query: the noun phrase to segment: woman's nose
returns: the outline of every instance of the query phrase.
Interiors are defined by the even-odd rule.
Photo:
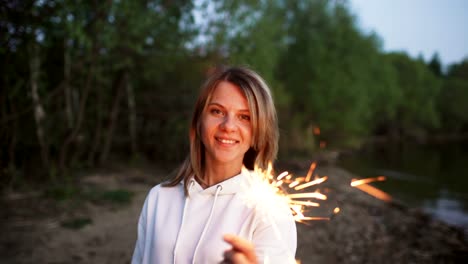
[[[224,118],[222,123],[221,124],[221,128],[227,131],[231,131],[235,130],[236,126],[234,118],[229,115],[226,115]]]

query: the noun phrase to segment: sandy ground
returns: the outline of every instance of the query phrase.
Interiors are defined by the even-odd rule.
[[[112,173],[97,173],[84,177],[80,182],[81,187],[98,187],[104,190],[126,189],[134,194],[129,204],[115,204],[111,202],[79,201],[58,201],[44,198],[40,195],[33,193],[26,194],[10,193],[3,201],[5,210],[2,214],[0,247],[1,263],[129,263],[131,258],[136,237],[136,230],[138,217],[146,195],[150,188],[160,180],[152,175],[135,169]],[[79,219],[81,218],[91,219],[92,223],[78,230],[63,227],[61,223],[71,219]]]
[[[60,201],[44,198],[39,192],[19,193],[6,193],[1,202],[2,210],[0,214],[0,263],[129,263],[132,254],[136,236],[137,219],[146,194],[152,186],[160,181],[165,173],[144,171],[137,169],[125,169],[112,173],[92,173],[81,179],[80,184],[83,188],[94,187],[111,190],[120,189],[130,190],[134,194],[130,204],[118,205],[109,202],[83,201],[77,202],[72,200]],[[340,206],[341,212],[328,221],[316,221],[298,225],[298,248],[297,257],[303,263],[468,263],[468,243],[462,231],[446,224],[432,219],[416,209],[409,209],[397,202],[387,203],[376,199],[359,190],[349,187],[349,183],[353,175],[343,170],[333,167],[322,167],[318,172],[321,176],[326,175],[330,178],[322,187],[322,191],[327,192],[330,199],[324,203],[322,209],[313,212],[318,215],[329,216],[333,207]],[[81,218],[91,219],[92,223],[76,230],[63,227],[61,223],[69,219]],[[298,171],[305,171],[307,166],[297,163],[294,168]]]

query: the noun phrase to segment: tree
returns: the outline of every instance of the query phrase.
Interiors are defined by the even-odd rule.
[[[349,12],[345,3],[339,3],[331,4],[324,1],[308,1],[299,3],[291,3],[288,9],[290,13],[288,25],[288,45],[277,70],[279,78],[284,84],[292,98],[291,111],[298,118],[297,124],[300,130],[307,131],[313,126],[317,126],[321,128],[323,138],[333,139],[337,142],[345,143],[348,139],[365,135],[370,128],[372,96],[372,91],[375,84],[371,73],[376,71],[374,66],[378,64],[378,43],[374,36],[366,36],[357,30],[353,17]]]
[[[441,116],[443,132],[448,132],[460,134],[468,132],[468,104],[466,103],[468,100],[468,59],[465,59],[459,63],[456,63],[450,66],[443,84],[438,102],[438,106]]]
[[[397,106],[397,113],[395,123],[399,127],[401,135],[411,135],[419,138],[425,136],[427,129],[434,129],[439,127],[439,115],[436,107],[441,85],[440,81],[426,66],[422,60],[414,61],[404,53],[391,53],[386,55],[397,73],[397,88],[400,90],[401,98]]]
[[[440,60],[440,58],[437,52],[435,53],[434,53],[430,61],[428,62],[428,66],[431,71],[432,71],[434,75],[438,77],[442,77],[442,68]]]

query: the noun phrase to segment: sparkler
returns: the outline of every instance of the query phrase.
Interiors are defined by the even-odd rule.
[[[310,192],[297,192],[325,182],[328,178],[327,176],[321,177],[316,176],[312,179],[313,173],[316,167],[316,163],[312,163],[306,177],[294,177],[286,171],[277,176],[273,176],[271,163],[268,164],[267,170],[263,170],[255,166],[253,175],[249,179],[249,191],[244,198],[249,206],[255,206],[265,215],[273,215],[277,217],[281,217],[281,215],[276,215],[282,211],[277,208],[282,204],[287,204],[293,215],[295,221],[300,222],[315,220],[329,220],[331,217],[321,217],[311,216],[307,214],[309,207],[320,207],[319,201],[327,200],[327,196],[317,190]],[[337,213],[340,210],[336,208],[333,214]]]
[[[274,232],[279,241],[283,241],[281,233],[275,223],[274,219],[280,219],[288,215],[283,213],[288,210],[287,206],[291,212],[295,221],[300,222],[315,220],[328,220],[332,217],[319,217],[306,215],[306,208],[313,207],[319,207],[320,205],[316,200],[327,200],[327,196],[316,190],[312,192],[296,192],[317,185],[327,180],[328,177],[315,177],[312,181],[312,175],[316,167],[316,163],[312,163],[306,176],[304,177],[294,177],[286,171],[280,174],[276,177],[273,176],[271,162],[265,171],[256,166],[252,175],[249,171],[245,171],[245,175],[250,175],[249,179],[249,186],[247,186],[244,199],[248,207],[255,207],[266,220],[270,222]],[[296,260],[291,252],[288,251],[288,263],[300,263],[300,261]],[[334,215],[339,212],[338,206],[333,212]],[[282,208],[278,207],[285,206]]]
[[[284,214],[285,210],[278,209],[280,205],[289,207],[295,221],[303,223],[306,221],[319,220],[329,220],[341,210],[337,206],[330,215],[324,217],[309,215],[310,208],[321,206],[319,201],[324,201],[328,199],[326,195],[316,190],[309,192],[303,192],[303,190],[319,185],[327,180],[328,176],[319,177],[318,175],[313,175],[316,168],[315,162],[310,165],[308,172],[305,177],[294,177],[286,171],[275,177],[273,173],[271,162],[265,171],[255,166],[254,173],[246,172],[249,176],[249,186],[246,186],[248,191],[245,192],[244,199],[248,206],[257,208],[264,217],[270,222],[277,237],[281,240],[281,235],[273,219],[288,216]],[[355,187],[375,197],[385,201],[391,201],[391,196],[376,188],[367,184],[376,181],[385,181],[385,176],[358,180],[354,179],[350,182],[351,187]],[[294,258],[291,253],[290,258],[292,263],[299,263]]]
[[[272,170],[272,165],[270,162],[266,171],[258,167],[255,167],[253,176],[249,178],[250,188],[250,192],[244,197],[248,205],[254,205],[266,214],[274,214],[278,212],[277,207],[281,204],[287,204],[297,222],[302,222],[312,220],[328,220],[332,217],[320,217],[305,215],[311,207],[319,207],[320,203],[316,200],[324,201],[329,198],[325,195],[317,190],[310,192],[298,192],[305,189],[319,185],[327,180],[328,176],[320,177],[314,174],[317,165],[313,161],[305,177],[294,177],[286,171],[275,177]],[[391,201],[391,196],[380,190],[369,185],[368,183],[387,180],[385,176],[378,176],[378,177],[362,179],[358,180],[353,178],[349,186],[357,188],[379,199],[386,201]],[[338,213],[340,210],[337,206],[331,215],[332,216]]]

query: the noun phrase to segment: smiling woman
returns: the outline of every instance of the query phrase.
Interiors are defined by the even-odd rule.
[[[217,86],[213,93],[211,101],[202,115],[202,121],[201,136],[203,144],[205,148],[205,164],[207,165],[205,171],[205,179],[207,187],[225,180],[224,176],[216,173],[219,169],[226,171],[226,174],[236,175],[242,166],[244,155],[251,146],[252,138],[252,127],[250,121],[250,114],[247,101],[243,93],[240,88],[230,82],[222,81]]]
[[[238,67],[218,69],[204,84],[200,95],[196,103],[190,128],[190,152],[173,180],[153,188],[147,196],[140,216],[138,228],[138,237],[131,263],[264,263],[288,263],[293,262],[296,249],[296,228],[293,216],[287,206],[278,205],[279,216],[266,219],[255,207],[249,206],[243,198],[243,194],[249,191],[251,177],[261,177],[253,172],[254,166],[266,170],[269,162],[275,160],[278,146],[278,130],[276,112],[270,90],[261,77],[250,69]]]

